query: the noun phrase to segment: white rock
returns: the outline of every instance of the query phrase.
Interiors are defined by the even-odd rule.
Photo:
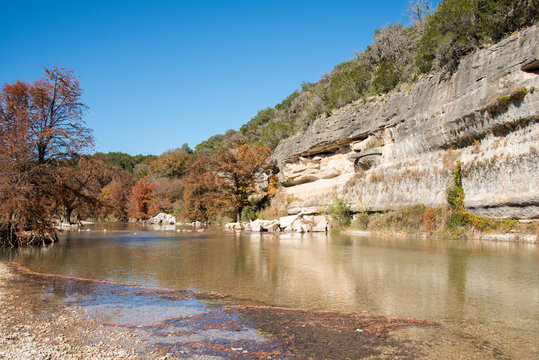
[[[315,224],[312,228],[311,231],[314,232],[326,232],[328,228],[328,222],[325,216],[316,216],[314,220]]]
[[[225,229],[229,230],[233,230],[238,228],[238,226],[241,230],[241,224],[237,222],[232,222],[234,223],[229,223],[225,224]]]
[[[176,223],[176,218],[172,215],[164,213],[159,213],[159,214],[151,218],[146,221],[147,224],[158,225],[175,225]]]
[[[266,231],[273,232],[278,231],[279,225],[279,220],[260,220],[260,222],[262,229]]]
[[[260,220],[256,219],[258,220],[252,221],[251,220],[250,225],[251,231],[256,232],[260,232],[261,230]]]
[[[289,227],[292,223],[298,219],[299,215],[290,215],[292,216],[287,216],[279,218],[280,226],[281,228],[285,228]]]

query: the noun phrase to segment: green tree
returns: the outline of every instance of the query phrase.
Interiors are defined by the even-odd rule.
[[[339,72],[330,78],[330,84],[327,92],[328,102],[328,108],[334,109],[356,100],[363,96],[367,91],[370,81],[371,76],[369,72],[365,70],[362,66],[352,63],[349,69]]]
[[[378,68],[375,73],[375,77],[373,83],[374,90],[378,93],[385,93],[393,89],[399,82],[399,78],[397,73],[395,69],[390,62],[386,60],[382,60],[379,64]]]
[[[464,200],[465,194],[462,185],[462,181],[461,164],[459,160],[454,171],[454,172],[452,185],[448,187],[446,192],[447,196],[447,201],[451,211],[451,215],[448,223],[449,227],[453,227],[464,226],[466,223],[466,214],[464,208]]]
[[[240,130],[243,134],[258,133],[259,135],[259,130],[261,126],[266,124],[275,118],[275,110],[269,107],[259,111],[256,116],[252,118],[252,119],[241,127]]]
[[[211,157],[221,149],[222,149],[222,142],[224,137],[222,134],[218,134],[212,136],[206,140],[202,142],[195,147],[195,153],[196,157],[201,156]]]
[[[267,147],[272,150],[275,149],[281,140],[290,136],[293,132],[293,126],[290,124],[285,124],[281,122],[271,122],[265,126],[261,132],[259,144],[263,146]]]

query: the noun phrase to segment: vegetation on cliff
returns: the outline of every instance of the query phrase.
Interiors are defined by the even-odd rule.
[[[453,176],[453,181],[447,189],[447,205],[434,208],[430,208],[421,203],[407,207],[401,207],[387,212],[371,214],[364,212],[358,215],[351,225],[350,229],[367,230],[379,232],[414,233],[424,233],[441,237],[457,238],[464,237],[475,237],[482,232],[506,233],[511,231],[523,234],[533,234],[537,232],[539,224],[531,222],[523,223],[510,219],[500,219],[476,215],[465,210],[464,205],[465,194],[462,184],[462,168],[460,161],[456,164]]]
[[[237,131],[231,129],[222,135],[215,135],[196,146],[196,154],[211,155],[221,149],[237,148],[241,144],[256,144],[274,149],[281,141],[307,128],[315,119],[329,115],[336,109],[359,99],[389,92],[404,83],[412,83],[425,74],[435,71],[445,71],[449,76],[455,70],[461,58],[475,50],[499,41],[509,34],[534,24],[539,20],[539,4],[536,0],[444,0],[440,2],[435,12],[427,0],[416,0],[409,3],[407,15],[412,21],[408,27],[398,23],[385,26],[374,33],[373,43],[351,60],[341,63],[315,83],[306,83],[274,107],[261,110]]]

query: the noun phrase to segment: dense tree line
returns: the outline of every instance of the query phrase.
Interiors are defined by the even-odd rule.
[[[56,229],[58,225],[74,223],[81,219],[104,219],[115,220],[146,219],[160,212],[172,213],[184,219],[206,221],[225,215],[239,219],[252,194],[265,190],[257,181],[269,166],[270,149],[264,147],[243,145],[225,149],[219,148],[205,156],[196,154],[185,144],[180,148],[167,151],[159,156],[133,156],[121,153],[113,153],[88,155],[94,144],[92,133],[82,118],[87,107],[80,102],[81,90],[78,80],[70,70],[60,67],[45,70],[45,77],[30,84],[22,81],[3,85],[0,94],[0,244],[11,246],[44,244],[56,241]]]
[[[267,182],[259,181],[267,178],[266,171],[272,167],[270,156],[271,152],[268,147],[250,146],[245,144],[234,150],[222,149],[209,156],[197,155],[185,148],[171,150],[144,164],[148,167],[148,174],[137,180],[125,171],[120,179],[130,178],[129,183],[124,180],[117,191],[126,190],[131,186],[131,194],[130,201],[122,201],[123,207],[119,205],[111,206],[111,214],[118,218],[130,217],[140,219],[146,219],[160,212],[172,213],[183,219],[195,221],[210,221],[223,216],[240,220],[245,207],[250,206],[250,197],[257,192],[262,198],[266,193]],[[110,204],[119,204],[118,197],[113,195],[114,184],[103,189]]]
[[[411,20],[411,25],[391,24],[375,31],[373,43],[351,60],[337,65],[330,73],[323,75],[319,82],[302,84],[301,89],[290,94],[284,101],[272,108],[263,109],[237,131],[231,129],[223,135],[215,135],[197,146],[195,152],[206,155],[212,154],[221,149],[236,147],[244,143],[267,146],[272,150],[284,139],[306,129],[315,119],[329,115],[336,109],[359,99],[389,92],[403,83],[414,83],[424,74],[436,71],[444,71],[450,76],[462,57],[477,49],[491,45],[513,32],[534,24],[539,20],[539,0],[441,0],[435,12],[428,0],[411,0],[405,15]]]

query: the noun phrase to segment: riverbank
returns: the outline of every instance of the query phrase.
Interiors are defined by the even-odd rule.
[[[38,286],[12,281],[18,275],[5,263],[0,262],[0,359],[21,360],[32,359],[36,360],[55,359],[122,359],[126,360],[139,359],[135,352],[124,348],[118,344],[125,339],[126,335],[119,333],[112,333],[106,330],[104,325],[81,317],[81,308],[77,306],[73,307],[68,307],[61,304],[53,297],[43,297]],[[100,337],[107,340],[91,344],[87,339]]]
[[[176,291],[35,273],[15,264],[0,262],[0,359],[213,359],[289,359],[320,358],[334,359],[353,358],[392,358],[396,355],[409,357],[417,350],[404,341],[399,341],[399,333],[394,329],[421,329],[436,328],[435,324],[427,321],[405,318],[390,318],[380,315],[341,313],[333,311],[321,311],[238,304],[238,300],[216,294],[197,293],[184,290]],[[211,304],[198,301],[193,294],[207,299]],[[225,299],[222,303],[215,303],[219,299]]]
[[[484,234],[476,233],[471,237],[465,240],[479,240],[483,241],[506,242],[516,243],[537,244],[538,242],[536,235],[514,233],[492,234]],[[432,236],[426,233],[388,232],[379,231],[355,230],[346,229],[341,232],[344,234],[359,236],[363,236],[367,237],[374,236],[408,237],[413,237],[428,238],[428,237],[439,238],[436,236]]]
[[[418,204],[413,206],[397,208],[388,212],[376,213],[361,213],[356,215],[349,227],[342,227],[341,231],[355,235],[378,235],[425,237],[433,238],[450,239],[480,240],[491,241],[530,243],[537,243],[537,236],[539,232],[539,220],[520,220],[480,216],[465,211],[461,214],[456,214],[447,207],[429,208],[422,204]]]

